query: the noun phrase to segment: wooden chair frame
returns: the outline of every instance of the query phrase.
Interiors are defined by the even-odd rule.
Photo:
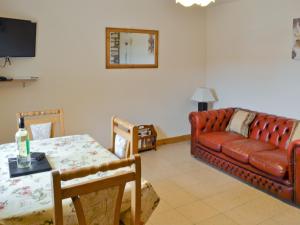
[[[129,122],[113,116],[112,119],[111,125],[112,135],[112,146],[111,150],[114,154],[115,152],[115,138],[117,134],[121,136],[128,141],[127,142],[125,157],[128,158],[133,155],[138,153],[138,127],[129,123]]]
[[[55,135],[56,126],[59,122],[60,127],[59,129],[60,133],[60,136],[64,136],[65,134],[64,119],[64,113],[62,109],[53,109],[51,110],[36,111],[26,112],[21,112],[16,114],[17,119],[21,118],[19,117],[24,117],[26,130],[27,129],[28,130],[30,139],[32,139],[32,134],[31,130],[30,125],[44,123],[51,122],[52,124],[51,129],[51,133],[50,137],[52,138],[56,136]]]
[[[129,159],[126,159],[115,161],[98,166],[94,166],[71,170],[60,173],[59,171],[53,171],[52,174],[53,196],[54,206],[54,225],[63,225],[63,211],[62,200],[68,198],[72,199],[75,209],[79,225],[88,225],[86,222],[82,206],[80,200],[80,195],[82,195],[113,187],[119,186],[119,191],[114,216],[114,225],[119,225],[121,204],[125,186],[127,182],[132,182],[131,191],[131,225],[140,225],[141,223],[140,219],[141,213],[141,160],[139,155],[135,155]],[[61,187],[61,181],[66,181],[91,175],[99,172],[103,172],[116,169],[131,166],[132,170],[123,173],[97,179],[97,180],[83,182],[79,184],[72,185],[65,187]]]

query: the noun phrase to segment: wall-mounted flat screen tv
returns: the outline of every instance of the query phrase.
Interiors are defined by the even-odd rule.
[[[0,17],[0,57],[35,57],[36,41],[36,23],[32,23],[31,21],[6,18]]]

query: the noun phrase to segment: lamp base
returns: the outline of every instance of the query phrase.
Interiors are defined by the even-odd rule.
[[[207,111],[208,107],[208,103],[206,102],[198,102],[198,112],[205,111]]]

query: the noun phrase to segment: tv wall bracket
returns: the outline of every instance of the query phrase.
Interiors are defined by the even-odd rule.
[[[8,65],[11,65],[12,64],[10,59],[11,58],[7,56],[7,57],[4,58],[4,64],[0,66],[2,67],[0,68],[4,68]]]

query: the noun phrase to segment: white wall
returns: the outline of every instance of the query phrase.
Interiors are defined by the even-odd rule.
[[[77,0],[53,0],[49,1],[31,0],[0,0],[0,16],[24,19],[30,19],[38,23],[37,46],[37,54],[35,58],[19,59],[13,59],[13,66],[0,70],[0,74],[13,75],[40,75],[40,80],[23,88],[20,84],[0,83],[0,143],[13,141],[16,126],[15,113],[21,111],[61,107],[65,110],[67,134],[89,133],[107,147],[110,142],[110,119],[111,115],[117,115],[135,123],[152,123],[160,127],[160,138],[164,136],[175,136],[189,133],[188,113],[196,108],[196,104],[191,103],[189,99],[196,87],[203,85],[204,75],[204,13],[199,7],[193,7],[188,9],[175,4],[173,0],[111,0],[107,1],[91,0],[87,1]],[[160,33],[159,60],[159,69],[139,69],[105,70],[105,30],[107,26],[114,27],[157,29]]]
[[[300,18],[300,0],[238,0],[223,4],[217,5],[207,8],[206,15],[206,85],[210,87],[215,88],[219,98],[219,102],[215,104],[215,108],[237,106],[300,119],[300,106],[299,102],[300,90],[299,86],[300,78],[300,61],[295,61],[291,59],[291,54],[293,43],[293,32],[292,28],[293,18]]]

